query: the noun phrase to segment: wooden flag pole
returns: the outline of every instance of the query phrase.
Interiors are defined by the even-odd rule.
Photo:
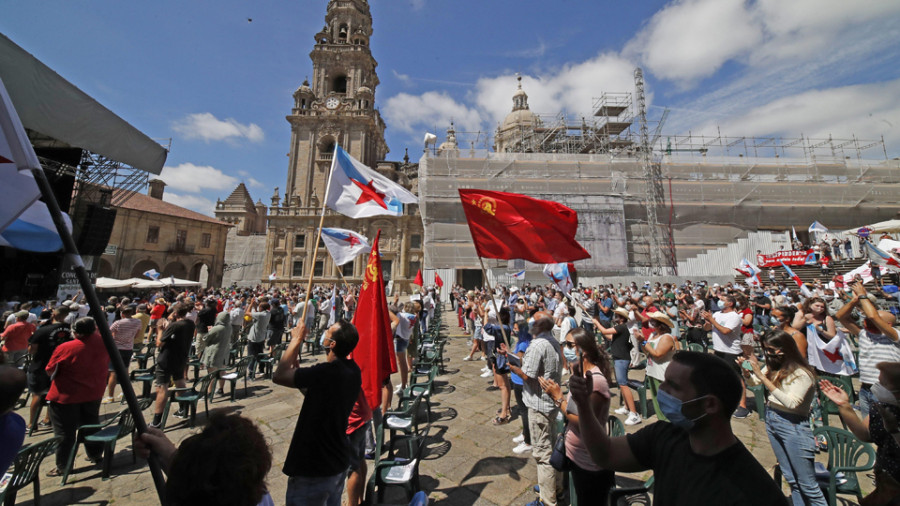
[[[486,269],[481,256],[478,256],[483,274],[484,280],[488,287],[490,294],[491,301],[499,323],[504,340],[509,347],[509,339],[507,335],[502,321],[500,318],[500,313],[497,307],[493,292],[493,288],[490,283],[489,279],[486,273]]]
[[[295,334],[299,335],[299,326],[305,324],[311,293],[314,271],[325,216],[328,198],[334,170],[334,165],[336,162],[337,145],[336,143],[334,152],[324,195],[318,228],[314,245],[314,251],[310,268],[303,311],[302,315],[297,324],[291,331],[292,338],[297,336]]]

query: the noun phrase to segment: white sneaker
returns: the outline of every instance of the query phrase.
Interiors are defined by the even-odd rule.
[[[521,454],[523,453],[530,452],[532,449],[532,445],[528,444],[523,441],[523,442],[519,443],[512,451],[517,454]]]
[[[524,434],[521,434],[512,439],[512,442],[517,443],[517,444],[520,443],[524,442]]]
[[[641,416],[637,413],[633,412],[631,412],[628,417],[625,421],[624,424],[629,426],[634,425],[641,424],[642,420]]]
[[[471,361],[475,360],[474,358],[470,356],[465,356],[467,357],[463,358],[463,361]]]
[[[394,394],[398,394],[402,392],[404,389],[403,387],[398,385],[396,389],[394,390]]]
[[[485,366],[480,370],[483,372],[490,372],[490,368],[489,368]]]
[[[494,374],[490,371],[485,371],[487,372],[483,372],[480,376],[482,378],[487,378],[492,376]]]
[[[485,361],[487,360],[485,355],[482,355],[479,360]]]
[[[614,411],[616,414],[623,415],[629,414],[629,409],[625,406],[621,406],[621,407],[617,409]]]

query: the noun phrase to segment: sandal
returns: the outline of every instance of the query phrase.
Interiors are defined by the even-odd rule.
[[[507,415],[506,417],[502,417],[498,416],[493,419],[492,422],[493,425],[503,425],[509,423],[511,419],[511,415]]]
[[[46,477],[59,477],[63,474],[58,468],[54,468],[46,474]]]

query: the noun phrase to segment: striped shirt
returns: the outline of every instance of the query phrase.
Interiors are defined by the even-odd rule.
[[[860,382],[868,384],[873,384],[878,382],[879,372],[875,365],[881,362],[900,362],[900,341],[895,341],[886,335],[870,333],[866,330],[862,329],[859,334],[858,338],[859,348],[859,360]]]
[[[542,390],[538,378],[542,377],[561,383],[561,353],[559,345],[548,331],[535,336],[526,351],[522,361],[522,371],[528,378],[524,383],[523,400],[527,407],[536,411],[547,414],[558,408],[548,394]]]
[[[110,325],[110,330],[118,350],[133,350],[135,340],[141,328],[142,324],[141,320],[134,318],[123,318],[118,319]]]

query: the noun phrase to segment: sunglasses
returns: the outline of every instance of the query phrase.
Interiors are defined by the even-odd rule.
[[[568,348],[573,348],[577,345],[573,342],[575,341],[565,341],[565,346]]]

